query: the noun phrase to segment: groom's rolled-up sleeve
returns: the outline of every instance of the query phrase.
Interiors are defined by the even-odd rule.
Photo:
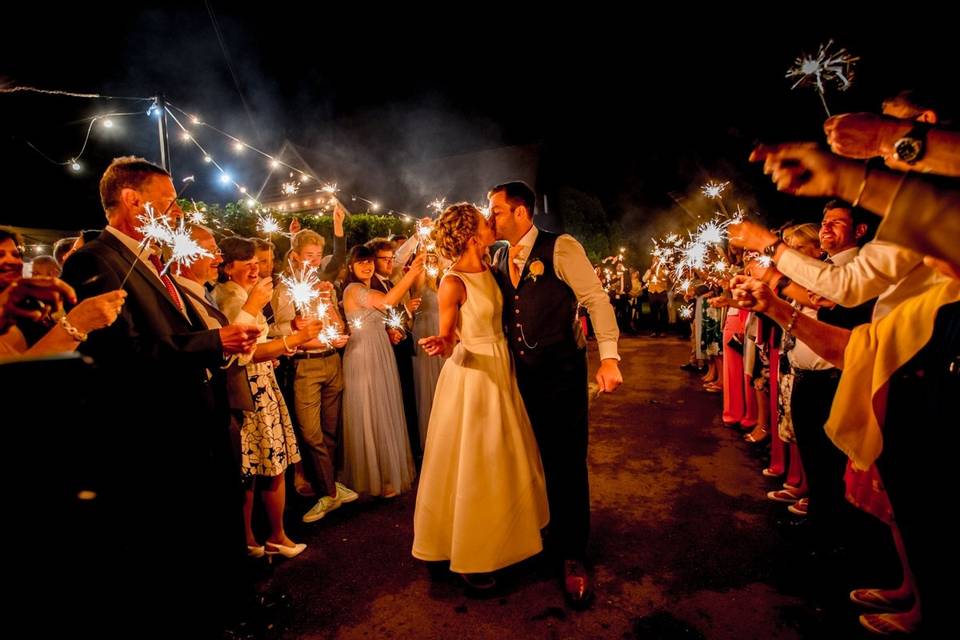
[[[574,238],[566,233],[558,237],[554,250],[554,266],[557,276],[573,290],[579,303],[587,308],[597,341],[600,359],[619,359],[617,344],[619,332],[614,311],[607,294],[603,288],[581,244]]]

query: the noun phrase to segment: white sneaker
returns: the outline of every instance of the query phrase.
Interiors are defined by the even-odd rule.
[[[318,501],[302,518],[303,523],[311,523],[320,520],[329,512],[339,507],[341,503],[339,500],[327,496],[323,496]]]
[[[337,491],[336,496],[337,501],[343,504],[352,502],[358,499],[359,497],[358,493],[338,482],[335,483]]]

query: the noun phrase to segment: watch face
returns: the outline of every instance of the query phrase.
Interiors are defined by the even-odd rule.
[[[922,141],[911,138],[902,138],[895,143],[895,154],[898,160],[909,163],[916,161],[920,155],[922,148]]]

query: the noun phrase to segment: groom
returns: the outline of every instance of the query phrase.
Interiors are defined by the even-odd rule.
[[[552,550],[563,558],[565,594],[571,606],[587,606],[593,597],[591,579],[585,563],[590,514],[587,461],[588,417],[587,362],[585,343],[577,316],[578,302],[587,308],[595,330],[601,363],[595,377],[601,391],[612,392],[622,383],[617,346],[619,334],[614,312],[581,244],[570,235],[560,235],[536,228],[532,221],[536,194],[523,182],[509,182],[495,187],[488,193],[491,215],[495,222],[497,238],[508,241],[511,248],[499,250],[493,260],[493,271],[502,292],[504,331],[515,361],[518,384],[537,439],[545,474],[550,511],[549,540]]]

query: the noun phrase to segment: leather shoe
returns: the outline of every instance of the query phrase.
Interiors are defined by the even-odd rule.
[[[493,575],[489,573],[465,573],[460,575],[462,579],[469,588],[478,591],[486,591],[494,588],[497,584]]]
[[[566,599],[569,605],[576,609],[581,609],[589,606],[594,596],[592,580],[584,563],[579,560],[566,559],[564,563],[564,586]]]

